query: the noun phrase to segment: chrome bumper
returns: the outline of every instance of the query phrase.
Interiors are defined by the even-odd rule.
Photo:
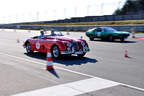
[[[89,48],[87,48],[82,50],[76,51],[61,51],[61,54],[64,55],[69,54],[73,54],[77,55],[78,54],[82,54],[87,52],[90,51]]]

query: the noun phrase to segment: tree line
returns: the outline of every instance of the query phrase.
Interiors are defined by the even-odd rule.
[[[122,8],[118,8],[113,14],[114,15],[131,15],[140,14],[144,14],[144,0],[127,0]]]

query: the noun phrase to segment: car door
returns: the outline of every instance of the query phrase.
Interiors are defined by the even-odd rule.
[[[107,28],[103,28],[102,37],[103,38],[108,38],[109,34],[109,30],[108,32]]]
[[[94,33],[97,38],[101,38],[102,32],[102,28],[97,28],[94,32]]]
[[[40,51],[40,44],[41,46],[40,42],[40,38],[39,37],[34,39],[33,40],[33,46],[35,51]]]
[[[92,32],[93,37],[97,37],[97,30],[95,28]]]
[[[35,51],[42,52],[41,45],[42,47],[42,38],[39,37],[41,36],[37,36],[31,39],[32,43],[31,41],[31,46],[34,52]]]
[[[36,51],[37,50],[36,47],[36,43],[38,40],[38,36],[36,36],[30,39],[29,40],[31,48],[31,50]]]
[[[104,38],[105,38],[107,34],[106,30],[104,29],[106,28],[101,28],[102,32],[101,30],[101,36],[99,37]]]

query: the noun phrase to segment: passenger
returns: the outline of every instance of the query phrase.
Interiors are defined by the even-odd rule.
[[[97,28],[97,32],[102,32],[102,29],[101,28]]]
[[[53,28],[51,31],[51,36],[55,36],[56,34],[55,35]]]
[[[44,31],[40,31],[41,35],[40,34],[40,38],[44,38]]]

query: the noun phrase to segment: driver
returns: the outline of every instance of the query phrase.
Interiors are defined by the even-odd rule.
[[[55,36],[56,34],[55,35],[53,28],[51,31],[51,36]]]
[[[97,31],[100,32],[103,30],[101,28],[97,28]]]
[[[44,38],[44,31],[43,30],[39,32],[41,33],[40,38]]]

